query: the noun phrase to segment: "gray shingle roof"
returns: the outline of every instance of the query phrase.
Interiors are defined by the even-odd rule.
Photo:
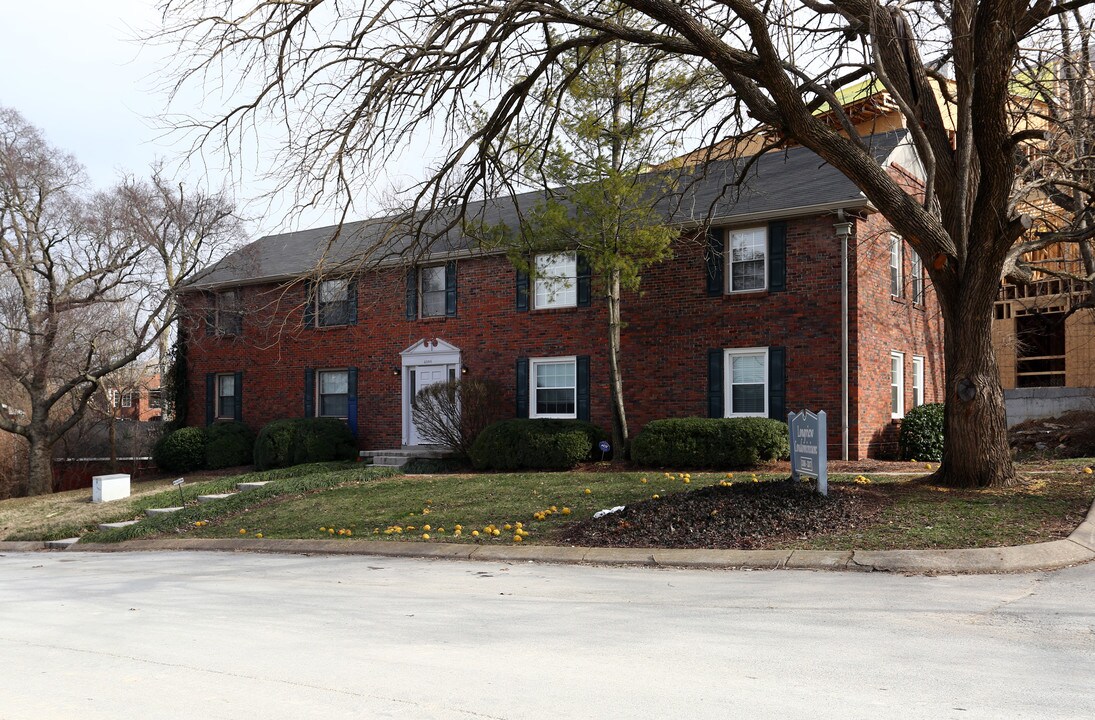
[[[715,161],[707,164],[702,172],[683,176],[677,183],[677,195],[657,201],[669,221],[684,225],[711,221],[721,224],[733,223],[735,217],[775,213],[820,205],[852,207],[865,205],[864,196],[852,182],[808,149],[796,147],[766,154],[748,168],[744,183],[735,185],[748,159]],[[190,287],[197,289],[283,279],[317,272],[377,263],[396,263],[425,255],[411,228],[396,215],[332,226],[265,236],[230,254],[196,278]],[[502,223],[516,228],[520,211],[533,207],[543,196],[543,192],[530,192],[512,198],[475,202],[468,207],[468,216],[490,225]],[[472,241],[454,229],[429,242],[429,256],[473,253]],[[865,137],[875,157],[884,162],[905,138],[905,130]],[[437,231],[445,225],[440,218],[430,224]]]

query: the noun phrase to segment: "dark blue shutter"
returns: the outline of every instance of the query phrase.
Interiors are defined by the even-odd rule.
[[[529,274],[521,269],[517,269],[516,274],[516,310],[519,312],[524,312],[529,310],[529,284],[530,286]]]
[[[591,303],[591,269],[587,258],[581,254],[577,254],[577,271],[576,276],[577,294],[577,307],[588,307]]]
[[[358,289],[356,281],[349,281],[347,284],[347,302],[348,300],[347,324],[352,325],[356,325],[358,320],[357,317],[357,299]]]
[[[315,320],[315,308],[316,304],[315,291],[315,284],[309,280],[304,280],[304,290],[305,302],[303,314],[303,323],[305,327],[314,327],[316,323]]]
[[[708,296],[718,296],[724,294],[725,288],[725,272],[723,259],[724,255],[724,230],[712,228],[708,230],[705,256],[706,266],[706,290]]]
[[[206,425],[212,425],[215,419],[215,387],[216,377],[214,373],[206,373],[205,411]]]
[[[406,282],[406,297],[405,316],[407,320],[413,320],[417,319],[418,313],[418,305],[417,292],[418,288],[417,271],[417,267],[411,267],[407,269]]]
[[[768,400],[769,418],[786,421],[786,351],[784,347],[769,347],[768,352]]]
[[[234,372],[234,400],[233,417],[236,422],[243,422],[243,371]]]
[[[782,291],[786,289],[786,247],[787,221],[774,221],[769,223],[768,230],[768,255],[768,290],[773,291]]]
[[[529,362],[528,358],[518,358],[516,362],[516,385],[515,389],[516,409],[516,418],[529,418]]]
[[[721,418],[725,416],[725,395],[724,384],[725,370],[724,366],[725,354],[722,349],[708,349],[708,391],[707,395],[708,417],[715,418]]]
[[[577,386],[576,409],[577,419],[590,422],[590,360],[589,356],[577,356],[576,361]]]
[[[307,418],[315,417],[315,373],[313,368],[305,368],[304,373],[304,416]]]
[[[457,265],[455,261],[451,261],[445,264],[445,285],[446,291],[445,300],[446,304],[445,308],[446,316],[453,317],[457,315]]]
[[[355,366],[347,369],[348,388],[347,407],[347,423],[354,437],[357,438],[358,430],[357,387],[358,379],[358,370]]]

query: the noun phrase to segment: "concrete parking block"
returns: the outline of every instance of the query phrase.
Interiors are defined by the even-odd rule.
[[[168,507],[164,508],[150,508],[145,511],[147,516],[151,517],[168,514],[180,511],[184,507]]]

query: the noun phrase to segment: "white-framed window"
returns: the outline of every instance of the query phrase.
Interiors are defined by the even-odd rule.
[[[768,417],[768,348],[725,349],[725,417]]]
[[[531,398],[529,418],[577,418],[577,365],[575,356],[567,358],[530,359],[530,390]]]
[[[243,314],[241,308],[239,290],[228,290],[216,293],[214,300],[215,314],[214,325],[216,334],[222,336],[237,336],[242,334],[242,324]]]
[[[150,389],[148,392],[149,408],[154,409],[161,409],[163,404],[162,397],[162,389],[157,388],[155,389]]]
[[[563,252],[535,255],[535,268],[534,309],[577,307],[577,252]]]
[[[924,404],[924,358],[919,356],[912,356],[912,406],[917,407]]]
[[[419,272],[420,317],[437,317],[446,315],[446,269],[444,265],[422,267]]]
[[[216,402],[215,415],[216,419],[225,420],[234,419],[237,400],[237,391],[234,373],[226,373],[216,375]]]
[[[904,353],[898,352],[891,352],[891,417],[896,419],[904,416],[905,387],[904,382]]]
[[[910,263],[911,299],[914,304],[923,304],[924,300],[924,272],[922,259],[914,249],[911,254]]]
[[[767,286],[767,227],[732,229],[727,231],[726,267],[727,293],[765,290]]]
[[[350,323],[351,315],[352,299],[349,294],[354,291],[354,285],[348,279],[333,279],[319,282],[316,297],[316,319],[318,327],[345,325]]]
[[[321,417],[348,418],[349,380],[349,373],[345,368],[336,370],[320,370],[316,372],[317,416]]]
[[[107,392],[108,405],[112,408],[116,408],[119,407],[120,394],[118,390],[114,389],[108,389]]]
[[[903,251],[904,242],[900,235],[890,233],[890,261],[889,265],[890,271],[890,284],[891,296],[895,298],[904,298]]]
[[[133,399],[134,395],[133,391],[128,390],[121,392],[121,407],[126,408],[131,408],[133,405]]]

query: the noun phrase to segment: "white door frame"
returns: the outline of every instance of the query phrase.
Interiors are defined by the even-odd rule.
[[[410,378],[411,370],[418,367],[452,366],[458,379],[461,375],[463,369],[460,349],[440,339],[434,338],[420,340],[400,353],[401,359],[401,372],[402,444],[406,446],[411,444],[411,412],[410,405],[415,389],[410,387]]]

